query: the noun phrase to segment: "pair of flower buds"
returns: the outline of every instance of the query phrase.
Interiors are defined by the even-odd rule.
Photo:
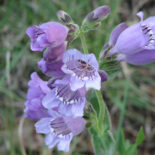
[[[94,54],[83,54],[79,51],[75,49],[66,50],[67,43],[78,37],[81,30],[84,33],[97,27],[101,22],[110,12],[110,8],[107,6],[101,6],[88,14],[84,20],[81,29],[74,23],[70,16],[63,11],[58,12],[58,16],[64,25],[57,22],[50,22],[37,26],[30,27],[25,31],[31,40],[31,51],[42,51],[46,48],[43,54],[43,58],[37,64],[44,74],[51,78],[48,82],[40,79],[36,72],[31,74],[31,79],[28,84],[30,88],[28,89],[27,100],[25,103],[25,116],[33,120],[39,121],[35,125],[37,133],[41,133],[46,134],[45,141],[46,145],[51,148],[57,145],[59,150],[65,151],[69,151],[69,145],[73,137],[81,132],[85,126],[86,122],[83,118],[86,99],[85,100],[85,95],[88,89],[92,88],[100,90],[101,86],[101,82],[107,81],[107,74],[103,71],[99,70],[99,66]],[[155,17],[151,17],[143,21],[143,15],[141,12],[137,14],[140,18],[142,20],[138,23],[129,27],[124,23],[117,26],[112,33],[108,45],[110,48],[109,55],[117,54],[117,60],[124,60],[132,64],[141,65],[155,61],[155,45],[154,41],[155,25]]]

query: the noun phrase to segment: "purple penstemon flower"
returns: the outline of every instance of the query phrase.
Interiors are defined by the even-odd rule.
[[[30,88],[28,89],[27,96],[27,102],[26,100],[25,105],[26,107],[24,111],[25,113],[25,117],[29,117],[27,118],[34,120],[38,120],[44,117],[48,117],[49,116],[48,111],[45,107],[42,106],[42,101],[46,94],[48,94],[50,92],[50,88],[47,86],[48,82],[44,81],[42,81],[39,77],[36,72],[33,72],[31,75],[31,79],[28,84]]]
[[[51,114],[51,117],[43,118],[36,123],[35,126],[37,134],[38,133],[46,134],[45,140],[45,144],[49,147],[47,148],[53,148],[56,144],[58,149],[65,152],[68,152],[69,150],[70,143],[73,137],[73,136],[77,135],[84,129],[86,122],[82,117],[63,116],[58,113],[55,111],[54,110]]]
[[[137,13],[137,15],[141,20],[140,22],[129,27],[124,23],[119,25],[114,29],[110,38],[109,45],[113,47],[112,48],[109,55],[118,54],[117,59],[119,61],[126,61],[131,64],[138,65],[142,65],[150,63],[154,61],[155,61],[155,17],[151,17],[146,19],[147,20],[143,20],[143,12],[141,12]]]
[[[70,75],[70,85],[72,90],[76,90],[83,87],[86,87],[86,89],[93,88],[99,90],[101,86],[101,78],[98,72],[99,70],[99,68],[98,63],[94,54],[83,54],[79,51],[75,49],[71,49],[67,51],[66,51],[63,56],[63,63],[64,63],[62,67],[63,72],[69,75]]]
[[[61,45],[65,40],[67,36],[68,32],[68,28],[65,26],[57,22],[49,22],[42,24],[39,26],[37,26],[35,25],[28,28],[27,28],[26,32],[29,37],[30,37],[31,41],[31,50],[34,51],[41,51],[45,48],[49,46],[55,47]]]
[[[63,65],[62,60],[62,56],[66,49],[66,44],[64,41],[62,44],[56,47],[53,47],[51,46],[46,49],[43,55],[43,57],[38,63],[39,68],[41,69],[43,73],[51,77],[52,76],[64,75],[64,74],[61,69],[62,65]]]
[[[85,103],[85,96],[86,90],[84,87],[79,89],[75,91],[72,91],[70,87],[68,77],[66,77],[60,80],[56,79],[53,84],[53,81],[47,85],[53,90],[45,96],[42,103],[44,107],[48,109],[52,109],[57,107],[58,111],[62,114],[69,116],[83,116]]]

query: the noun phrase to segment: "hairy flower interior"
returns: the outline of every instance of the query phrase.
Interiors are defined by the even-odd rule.
[[[66,124],[63,118],[61,117],[57,118],[55,120],[51,121],[50,125],[53,130],[53,132],[56,136],[61,137],[63,137],[68,135],[72,132],[71,131]]]
[[[34,37],[36,41],[37,39],[40,35],[44,34],[44,30],[43,32],[40,28],[37,27],[34,27]]]
[[[96,71],[94,67],[89,64],[85,61],[80,59],[76,59],[78,60],[72,60],[67,63],[67,65],[68,69],[73,71],[73,76],[77,77],[79,79],[84,80],[85,78],[92,79],[92,81],[95,77],[95,71]]]
[[[148,37],[148,42],[146,46],[146,47],[150,47],[154,45],[155,41],[155,35],[152,30],[148,25],[144,24],[141,25],[143,33]]]
[[[80,92],[77,90],[78,91],[73,91],[71,90],[69,85],[57,85],[56,89],[55,87],[56,91],[55,94],[57,98],[63,102],[63,103],[68,104],[73,104],[78,102],[81,98]]]

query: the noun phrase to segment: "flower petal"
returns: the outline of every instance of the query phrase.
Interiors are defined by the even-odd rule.
[[[58,106],[60,102],[59,100],[56,100],[55,92],[53,91],[49,93],[43,98],[43,99],[42,103],[45,108],[50,109]]]
[[[85,85],[87,89],[92,88],[99,90],[101,89],[101,78],[99,74],[97,73],[95,74],[97,74],[94,80],[88,80],[85,84]]]
[[[126,23],[122,23],[118,25],[117,25],[112,32],[110,38],[109,44],[110,46],[114,46],[115,45],[117,40],[119,36],[124,30],[128,28],[128,25]]]
[[[131,64],[136,65],[143,65],[151,63],[155,61],[155,50],[144,50],[140,52],[132,55],[128,55],[125,57],[125,61],[126,61]]]
[[[72,136],[68,137],[70,138],[60,140],[60,141],[57,146],[58,150],[61,151],[68,152],[69,150],[70,143],[72,139]]]
[[[48,134],[47,136],[46,134],[45,141],[46,146],[48,146],[48,148],[53,148],[58,142],[59,141],[58,138],[55,138],[57,137],[52,134]]]
[[[85,119],[84,119],[81,117],[68,117],[70,116],[64,118],[64,119],[68,126],[71,130],[73,134],[73,135],[77,135],[82,132],[84,128],[86,123]]]
[[[54,47],[61,45],[65,40],[67,36],[68,32],[69,29],[65,26],[57,22],[48,22],[46,23],[45,23],[41,25],[40,26],[41,29],[44,30],[45,34],[46,32],[48,42],[51,43],[51,46]]]
[[[37,133],[41,133],[46,134],[50,132],[50,121],[53,119],[50,117],[48,118],[43,118],[36,123],[35,124],[36,131]]]

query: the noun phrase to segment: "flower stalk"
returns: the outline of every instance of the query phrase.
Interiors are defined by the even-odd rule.
[[[97,124],[97,128],[99,135],[102,135],[103,133],[103,123],[105,112],[105,103],[103,99],[101,91],[96,90],[95,92],[96,94],[100,109],[99,107],[100,111],[99,112],[99,118],[96,123]],[[85,37],[83,32],[81,30],[80,35],[80,37],[84,53],[87,54],[89,53],[88,50]]]
[[[89,53],[88,50],[85,37],[83,31],[81,30],[79,34],[81,41],[84,53],[87,54]]]

